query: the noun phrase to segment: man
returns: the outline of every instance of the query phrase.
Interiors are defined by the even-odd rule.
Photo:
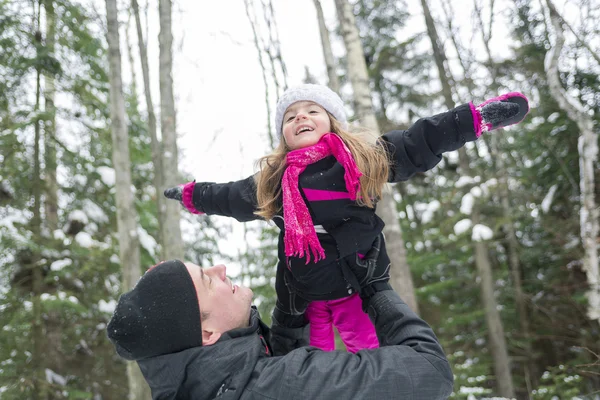
[[[300,347],[284,355],[273,354],[271,343],[300,345],[305,343],[306,327],[287,329],[275,326],[273,332],[262,323],[255,308],[251,307],[252,292],[249,288],[233,285],[226,275],[226,266],[220,265],[204,269],[194,264],[174,260],[161,263],[149,270],[131,291],[122,295],[108,327],[108,335],[123,358],[137,361],[152,391],[153,399],[314,399],[421,399],[426,400],[445,399],[452,393],[453,375],[442,349],[430,327],[412,311],[389,286],[389,273],[374,278],[366,262],[363,270],[353,271],[361,285],[363,304],[376,328],[381,348],[360,351],[356,354],[338,351],[326,352],[310,347]]]

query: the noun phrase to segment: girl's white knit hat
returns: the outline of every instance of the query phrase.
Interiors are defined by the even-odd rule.
[[[347,122],[343,101],[336,93],[326,86],[314,84],[304,84],[299,86],[286,90],[279,99],[276,108],[276,114],[275,119],[277,132],[280,137],[282,134],[282,127],[284,114],[289,106],[300,101],[311,101],[316,103],[322,107],[331,114],[339,122],[346,128]]]

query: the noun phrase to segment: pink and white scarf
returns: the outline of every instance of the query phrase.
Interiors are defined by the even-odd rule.
[[[316,262],[325,258],[325,253],[318,239],[311,216],[299,190],[298,179],[307,166],[331,155],[342,165],[345,171],[344,177],[347,190],[351,199],[355,200],[360,188],[359,178],[362,176],[350,151],[338,135],[331,133],[326,133],[316,145],[291,151],[287,155],[287,167],[282,178],[282,189],[285,226],[284,243],[286,256],[293,256],[302,257],[306,255],[306,265],[310,260],[311,252]]]

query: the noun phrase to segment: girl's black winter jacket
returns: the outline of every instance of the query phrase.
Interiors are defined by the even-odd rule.
[[[351,263],[357,253],[365,254],[370,248],[374,240],[382,231],[385,223],[375,213],[375,209],[359,206],[348,198],[342,198],[345,191],[344,168],[331,156],[306,167],[299,179],[299,185],[315,226],[321,226],[326,233],[318,233],[319,239],[326,253],[326,259],[306,265],[304,258],[285,257],[283,239],[285,224],[282,212],[272,219],[280,229],[278,272],[286,267],[291,273],[291,283],[307,300],[322,300],[340,298],[352,293],[357,287],[350,287],[342,268],[329,268],[341,260]],[[471,110],[467,103],[452,110],[431,117],[419,119],[408,130],[395,130],[382,135],[378,143],[386,148],[390,160],[389,182],[397,182],[407,180],[416,173],[428,171],[440,162],[442,153],[458,149],[466,143],[477,139]],[[260,218],[255,213],[257,206],[255,178],[251,176],[243,180],[220,184],[209,182],[197,183],[194,188],[193,203],[196,209],[210,215],[219,215],[233,217],[242,222]]]

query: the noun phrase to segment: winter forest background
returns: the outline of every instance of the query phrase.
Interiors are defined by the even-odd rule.
[[[392,282],[403,298],[435,329],[454,368],[456,399],[510,398],[525,399],[600,399],[600,290],[598,274],[599,213],[598,122],[600,107],[600,0],[397,0],[285,0],[203,1],[0,0],[0,387],[0,399],[148,399],[149,394],[137,367],[118,358],[104,331],[119,294],[131,287],[148,267],[163,259],[184,258],[205,266],[224,261],[237,279],[253,288],[261,313],[267,321],[274,303],[275,227],[263,222],[242,224],[220,217],[194,217],[162,199],[163,188],[190,180],[222,181],[239,179],[253,173],[253,161],[270,150],[275,141],[272,115],[277,97],[286,87],[309,81],[328,85],[342,95],[354,122],[380,131],[407,126],[418,119],[473,100],[476,104],[499,93],[521,91],[530,98],[532,109],[524,124],[488,135],[458,152],[451,153],[432,171],[391,187],[378,208],[384,218],[393,265]]]

